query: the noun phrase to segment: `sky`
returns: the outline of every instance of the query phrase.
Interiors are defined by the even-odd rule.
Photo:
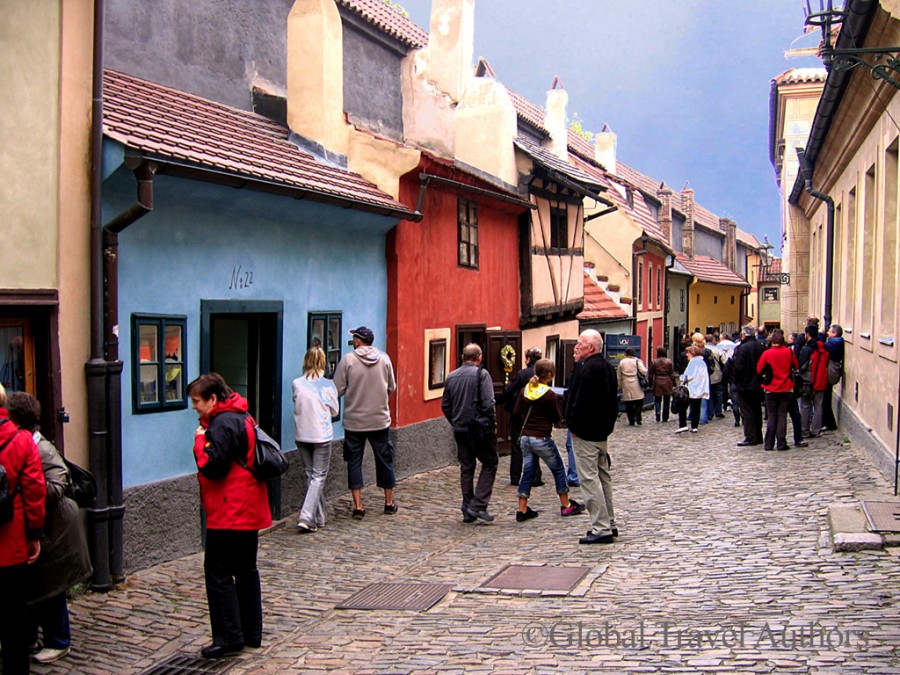
[[[569,96],[567,115],[578,117],[587,131],[599,132],[606,123],[617,135],[618,160],[678,191],[687,184],[695,190],[695,200],[718,215],[734,219],[740,229],[753,234],[762,242],[764,234],[780,253],[781,229],[780,201],[769,156],[769,97],[772,78],[792,67],[821,67],[816,57],[785,58],[785,49],[817,46],[819,33],[803,36],[804,0],[475,0],[475,60],[485,56],[500,81],[542,108],[555,75],[559,77]],[[429,30],[431,0],[402,0],[402,4],[413,21]]]

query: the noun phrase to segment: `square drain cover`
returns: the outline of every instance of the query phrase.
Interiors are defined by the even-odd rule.
[[[336,609],[379,610],[377,609],[423,611],[429,609],[446,595],[453,586],[449,584],[394,583],[375,583],[367,586],[347,599],[336,605]]]
[[[520,590],[553,591],[567,592],[572,590],[585,576],[591,568],[581,567],[575,567],[524,565],[508,565],[483,584],[481,588]]]
[[[900,532],[900,502],[880,501],[862,501],[863,508],[869,522],[870,528],[873,532]]]
[[[176,654],[144,671],[139,675],[190,675],[214,673],[223,673],[236,664],[237,659],[233,658],[215,659],[208,659],[198,656],[182,654]]]

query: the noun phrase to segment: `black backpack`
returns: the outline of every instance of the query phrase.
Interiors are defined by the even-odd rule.
[[[6,523],[12,520],[14,513],[14,499],[18,488],[14,491],[10,491],[8,475],[5,467],[0,463],[0,524]],[[16,432],[4,443],[0,447],[0,453],[14,440],[18,432]],[[0,425],[7,423],[5,419]]]

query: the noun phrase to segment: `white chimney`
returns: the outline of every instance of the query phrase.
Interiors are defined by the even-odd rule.
[[[568,161],[567,122],[566,113],[568,100],[568,96],[559,78],[555,76],[551,89],[547,92],[544,125],[551,135],[548,150],[563,161]]]
[[[616,175],[617,140],[617,136],[610,128],[608,124],[604,124],[603,128],[599,133],[595,134],[595,160],[599,163],[603,165],[610,174]]]
[[[430,31],[428,48],[429,78],[456,103],[460,100],[468,80],[472,75],[472,64],[474,52],[474,0],[432,0]]]

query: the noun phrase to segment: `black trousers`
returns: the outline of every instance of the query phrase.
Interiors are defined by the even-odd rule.
[[[750,390],[743,390],[739,392],[740,413],[742,418],[745,440],[750,443],[758,443],[762,442],[762,390],[758,388]]]
[[[467,432],[455,432],[454,435],[458,451],[458,459],[460,466],[460,482],[462,497],[461,507],[464,514],[468,510],[478,511],[487,509],[491,496],[498,466],[498,455],[496,439],[493,435],[489,441],[482,443],[471,443]],[[478,461],[482,464],[478,479],[476,484],[474,477]]]
[[[0,613],[0,648],[2,648],[3,675],[18,675],[30,673],[30,638],[29,623],[26,619],[25,601],[27,584],[26,572],[27,564],[0,567],[0,587],[3,597]]]
[[[254,530],[207,530],[204,568],[213,644],[224,645],[244,644],[258,647],[262,636],[262,613],[260,579],[257,567],[258,532]]]
[[[629,425],[642,422],[642,410],[644,401],[642,398],[637,400],[625,401],[624,405]]]
[[[823,407],[822,428],[833,430],[837,429],[837,424],[832,406],[832,397],[834,385],[828,385],[825,390],[823,401]]]
[[[703,399],[697,398],[690,398],[688,409],[683,409],[678,413],[679,417],[679,427],[684,429],[687,425],[688,415],[690,416],[691,429],[697,429],[699,426],[700,417]]]

